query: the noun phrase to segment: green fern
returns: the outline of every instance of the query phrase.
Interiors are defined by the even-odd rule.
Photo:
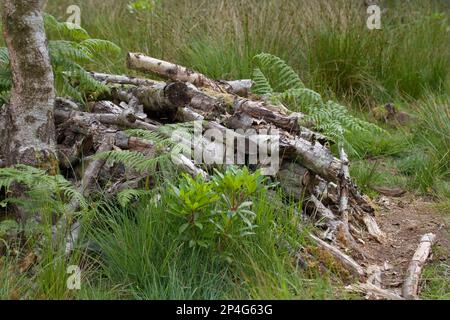
[[[127,189],[120,191],[117,195],[117,200],[122,207],[127,207],[133,200],[137,200],[143,197],[148,196],[152,193],[151,192],[147,190],[141,189]]]
[[[154,153],[154,156],[148,156],[136,151],[122,150],[115,150],[103,153],[96,156],[107,160],[111,163],[118,162],[142,174],[147,175],[160,173],[160,174],[169,176],[177,172],[170,158],[174,155],[183,152],[183,147],[173,143],[168,134],[160,132],[150,132],[146,130],[136,129],[126,130],[127,135],[139,137],[154,143],[153,149]]]
[[[265,92],[254,92],[258,94],[269,94],[273,92],[284,92],[288,90],[304,88],[304,85],[297,73],[287,63],[277,56],[266,53],[257,54],[253,59],[255,64],[258,68],[260,72],[260,76],[264,76],[268,85],[272,89]]]
[[[67,181],[63,176],[59,175],[51,176],[44,170],[24,165],[15,165],[17,166],[0,169],[0,189],[4,188],[7,192],[15,182],[26,187],[26,198],[22,199],[12,198],[7,199],[3,202],[17,203],[27,209],[26,212],[39,212],[51,208],[53,213],[57,212],[62,213],[68,210],[67,204],[72,201],[79,203],[81,208],[87,208],[87,203],[82,194],[78,192],[71,182]]]
[[[101,64],[105,56],[113,55],[114,56],[120,55],[121,49],[116,45],[109,41],[98,39],[91,39],[87,31],[79,26],[66,22],[58,22],[55,18],[50,15],[45,15],[44,21],[47,34],[50,39],[49,44],[49,53],[54,73],[55,81],[55,85],[58,95],[65,96],[69,96],[79,101],[84,101],[85,97],[90,93],[96,93],[98,94],[110,91],[108,87],[102,83],[92,78],[85,68],[90,65],[95,64]],[[0,103],[8,101],[9,97],[8,93],[11,87],[11,77],[8,54],[6,48],[0,48]]]
[[[252,79],[253,81],[252,92],[259,95],[263,95],[272,94],[273,90],[269,82],[269,81],[261,70],[260,68],[255,68],[253,72]]]
[[[283,60],[273,55],[263,53],[255,56],[254,60],[258,67],[254,72],[253,79],[255,86],[252,90],[254,94],[265,95],[270,102],[278,104],[281,103],[286,104],[291,110],[303,112],[306,116],[302,121],[315,124],[315,129],[323,133],[335,142],[342,143],[351,148],[350,144],[346,141],[345,136],[347,132],[384,132],[381,128],[373,124],[353,116],[348,112],[347,108],[333,101],[324,102],[320,94],[312,90],[305,87],[303,83],[293,69],[286,64]]]

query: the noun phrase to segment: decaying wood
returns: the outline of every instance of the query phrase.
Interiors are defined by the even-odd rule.
[[[366,213],[364,213],[362,218],[365,224],[370,235],[374,237],[378,242],[383,243],[385,243],[384,242],[386,238],[386,234],[381,230],[376,221],[370,214]]]
[[[341,161],[333,156],[330,151],[320,144],[310,142],[304,139],[297,137],[293,139],[292,138],[280,137],[280,146],[285,148],[285,155],[291,154],[297,161],[310,170],[319,175],[327,181],[338,182],[341,169]]]
[[[106,158],[97,158],[90,162],[84,172],[78,191],[86,197],[90,194],[99,174],[100,171],[106,162]],[[66,229],[63,227],[70,225],[66,239],[65,250],[66,255],[71,253],[80,235],[81,224],[76,220],[74,221],[72,216],[71,218],[66,212],[61,218],[59,224],[60,231]],[[107,136],[97,149],[98,154],[112,150],[113,144],[113,140]],[[80,204],[74,199],[69,205],[71,212],[75,212],[79,210]]]
[[[0,159],[0,168],[2,168],[6,166],[5,161]]]
[[[381,288],[382,282],[381,275],[382,277],[382,269],[380,266],[376,265],[369,265],[366,272],[367,274],[367,283],[370,283],[376,286]]]
[[[127,128],[140,129],[152,131],[156,131],[159,127],[140,120],[137,120],[134,114],[129,113],[119,114],[96,114],[84,112],[76,111],[55,110],[55,119],[56,123],[62,123],[62,122],[70,119],[76,121],[83,122],[85,123],[87,118],[91,122],[96,121],[106,125],[115,125],[121,127]]]
[[[334,257],[345,267],[353,274],[361,278],[365,276],[365,272],[363,268],[353,259],[334,246],[327,243],[314,235],[310,234],[310,237],[316,242],[318,246],[322,248],[328,252]]]
[[[60,109],[79,110],[80,110],[80,107],[73,101],[69,99],[61,97],[56,97],[55,100],[55,106]]]
[[[404,300],[404,298],[391,291],[386,289],[382,289],[382,288],[371,283],[365,282],[367,283],[359,283],[348,286],[345,289],[349,291],[356,292],[364,294],[369,298],[388,300]]]
[[[264,103],[245,99],[239,99],[234,107],[235,114],[245,113],[253,118],[262,119],[269,123],[271,123],[280,128],[289,132],[299,132],[299,120],[298,116],[289,117],[281,115],[273,111],[266,108]]]
[[[203,170],[195,166],[195,164],[185,156],[181,154],[172,157],[172,162],[176,165],[183,171],[187,172],[188,173],[195,178],[195,177],[200,176],[206,179],[209,179],[209,175]]]
[[[62,169],[70,171],[74,166],[78,168],[83,159],[88,164],[83,173],[73,170],[81,179],[80,191],[87,197],[97,186],[98,174],[106,162],[92,154],[114,149],[139,151],[150,158],[165,151],[155,148],[155,142],[126,135],[125,129],[139,129],[156,132],[185,147],[185,154],[174,154],[170,159],[178,168],[194,177],[200,176],[209,180],[209,174],[219,162],[243,164],[257,158],[257,167],[262,169],[268,163],[259,158],[260,142],[269,142],[271,135],[276,134],[279,139],[271,152],[279,152],[281,167],[278,174],[271,174],[279,180],[281,187],[299,201],[307,200],[304,212],[326,232],[320,239],[311,234],[312,239],[324,250],[328,252],[354,275],[361,278],[366,275],[364,269],[351,257],[342,250],[350,249],[364,256],[353,237],[363,238],[365,231],[380,241],[385,236],[376,223],[370,201],[361,195],[350,179],[347,156],[343,148],[339,148],[340,158],[335,157],[330,150],[330,141],[323,135],[314,131],[312,124],[300,124],[305,115],[291,112],[282,105],[274,105],[264,99],[251,95],[252,80],[215,81],[200,73],[175,64],[131,52],[126,60],[131,69],[153,72],[171,80],[166,82],[128,76],[91,72],[91,76],[111,88],[110,93],[103,94],[98,101],[89,101],[83,108],[73,101],[63,98],[56,98],[55,121],[57,128],[57,140]],[[116,165],[123,171],[113,180],[109,189],[110,195],[126,188],[138,187],[143,178],[147,177],[152,173],[140,174],[123,169],[123,165]],[[182,132],[182,126],[177,130],[163,124],[183,123],[201,121],[201,134],[199,138]],[[80,228],[79,222],[72,222],[69,214],[65,222],[69,233],[67,250],[71,252]],[[223,159],[204,160],[208,152],[217,154]],[[202,166],[197,159],[197,149],[202,149]],[[72,212],[77,211],[79,207],[72,205]],[[227,145],[230,139],[238,144]],[[380,284],[371,281],[368,286]],[[321,239],[331,240],[328,244]]]
[[[146,56],[138,53],[129,53],[127,57],[127,66],[132,69],[151,72],[175,81],[179,81],[191,83],[199,87],[207,87],[220,92],[223,91],[217,83],[202,74],[181,66],[165,61]]]
[[[243,97],[247,97],[249,94],[253,85],[253,81],[250,79],[242,79],[244,80],[224,81],[225,80],[219,81],[222,85],[223,85],[227,92],[229,92]]]
[[[133,89],[132,93],[144,107],[144,112],[153,113],[157,112],[164,113],[175,111],[179,108],[187,106],[190,103],[191,99],[188,94],[188,88],[184,83],[178,82],[166,84],[156,84],[152,86],[141,86]]]
[[[410,263],[405,280],[403,284],[402,293],[403,297],[407,299],[418,299],[418,290],[419,282],[421,274],[423,267],[426,262],[431,251],[431,248],[434,243],[436,239],[436,235],[432,233],[428,233],[423,235]]]
[[[133,77],[122,75],[116,75],[101,73],[94,72],[90,72],[90,75],[95,79],[106,84],[120,84],[124,85],[147,86],[152,86],[161,82],[148,79]]]

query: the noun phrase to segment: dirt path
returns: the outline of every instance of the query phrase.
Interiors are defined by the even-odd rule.
[[[445,259],[450,262],[450,215],[440,212],[436,208],[436,204],[425,199],[410,195],[399,198],[381,196],[377,201],[380,207],[380,211],[376,217],[381,229],[387,234],[387,241],[381,244],[373,240],[367,241],[364,249],[369,253],[370,257],[365,261],[360,263],[366,266],[373,264],[383,267],[385,269],[382,276],[382,286],[400,293],[406,270],[423,234],[431,232],[437,234],[437,240],[432,252],[439,252],[440,259]]]

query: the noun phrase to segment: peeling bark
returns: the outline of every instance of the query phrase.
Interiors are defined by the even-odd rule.
[[[152,72],[172,80],[175,81],[179,81],[191,83],[199,87],[208,87],[214,90],[221,92],[223,91],[217,83],[202,74],[189,69],[185,67],[161,60],[150,57],[137,53],[128,53],[127,60],[127,64],[130,69]]]
[[[286,152],[286,155],[290,155],[295,158],[305,167],[319,175],[327,181],[335,182],[339,181],[339,177],[341,168],[341,161],[333,156],[330,151],[320,144],[310,142],[300,138],[293,139],[289,138],[281,137],[280,146],[284,148]]]
[[[152,80],[146,79],[133,77],[121,75],[116,75],[101,73],[94,72],[90,72],[90,75],[95,79],[106,84],[111,84],[109,83],[116,84],[128,85],[143,86],[152,86],[160,82]]]

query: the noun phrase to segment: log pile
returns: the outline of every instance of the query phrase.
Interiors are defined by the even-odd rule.
[[[111,91],[82,106],[68,99],[60,98],[56,99],[55,114],[59,160],[63,172],[70,172],[74,181],[80,181],[79,190],[86,195],[103,183],[99,177],[105,169],[113,183],[108,189],[110,194],[120,191],[122,185],[137,186],[140,179],[149,179],[128,173],[126,168],[109,168],[93,154],[110,150],[132,150],[153,158],[159,151],[155,150],[155,142],[125,134],[126,129],[139,129],[151,132],[167,132],[164,126],[202,120],[202,130],[215,130],[235,138],[243,138],[246,143],[241,151],[246,159],[255,151],[251,144],[257,144],[259,138],[246,134],[244,130],[253,129],[279,133],[279,140],[274,150],[279,156],[279,170],[273,174],[273,179],[277,179],[284,190],[291,196],[304,199],[304,212],[323,232],[310,237],[323,249],[328,251],[358,278],[363,279],[367,276],[366,271],[351,256],[366,258],[361,246],[365,238],[370,237],[382,243],[385,236],[376,223],[373,208],[369,199],[360,193],[350,177],[348,158],[343,149],[339,149],[339,157],[334,156],[330,149],[331,142],[319,132],[315,132],[310,124],[301,124],[304,114],[291,112],[282,105],[273,105],[262,98],[251,94],[252,81],[248,80],[224,81],[215,81],[202,74],[181,66],[135,53],[129,53],[127,59],[128,68],[155,74],[167,81],[160,81],[128,76],[90,72],[92,77],[110,87]],[[182,170],[194,176],[200,175],[207,179],[214,164],[199,164],[181,153],[172,159],[173,163]],[[77,232],[71,227],[72,244]],[[216,146],[223,145],[223,141],[215,141]],[[85,166],[84,173],[76,169]],[[211,141],[199,141],[211,145]],[[265,165],[259,162],[256,167]]]

